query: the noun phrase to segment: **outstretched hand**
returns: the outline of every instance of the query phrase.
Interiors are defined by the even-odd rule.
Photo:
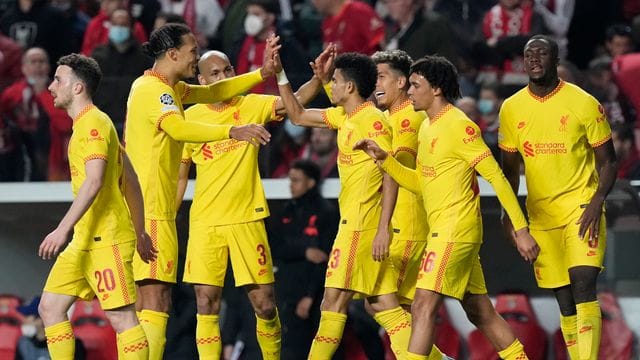
[[[272,33],[266,40],[266,46],[264,51],[263,64],[261,70],[261,74],[263,79],[273,76],[278,72],[274,58],[281,46],[278,42],[279,42],[280,37]],[[280,70],[282,69],[280,66]]]
[[[328,83],[331,79],[335,68],[334,65],[334,61],[337,55],[337,49],[336,44],[330,43],[314,61],[309,63],[313,71],[315,76],[319,78],[322,82],[324,84]]]
[[[259,146],[260,144],[265,145],[270,141],[271,135],[264,127],[259,125],[253,124],[247,124],[249,125],[235,126],[232,127],[229,134],[231,138],[241,141],[246,141],[252,144],[252,145]]]
[[[363,139],[354,144],[353,150],[361,150],[368,154],[372,159],[377,160],[383,161],[388,157],[388,153],[380,148],[376,142],[370,139]]]

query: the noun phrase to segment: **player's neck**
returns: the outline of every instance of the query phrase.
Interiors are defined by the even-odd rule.
[[[407,92],[400,92],[398,96],[392,101],[388,108],[389,111],[397,110],[404,103],[410,99],[406,93]]]
[[[75,120],[82,111],[90,105],[94,104],[93,103],[90,99],[86,98],[77,98],[72,102],[67,109],[67,112],[70,117]]]
[[[435,98],[434,99],[431,105],[426,110],[427,115],[430,119],[434,119],[446,106],[450,104],[447,100],[440,96],[439,96]]]
[[[530,80],[528,85],[531,92],[537,96],[542,98],[548,95],[555,90],[561,80],[557,77],[556,77],[546,81],[539,81],[535,82]]]
[[[347,114],[351,114],[357,107],[363,104],[367,100],[357,95],[352,95],[342,104]]]
[[[156,61],[152,67],[152,71],[163,76],[167,81],[169,86],[173,87],[180,79],[178,74],[170,69],[174,66],[168,62],[160,62]]]

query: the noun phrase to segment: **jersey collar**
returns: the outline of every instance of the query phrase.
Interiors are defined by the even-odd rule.
[[[74,124],[91,110],[96,106],[93,104],[88,104],[81,110],[73,120],[73,122]]]
[[[350,118],[354,116],[359,112],[364,109],[370,106],[374,106],[374,104],[370,101],[365,101],[365,102],[356,107],[354,110],[347,114],[347,118]]]
[[[453,109],[453,105],[449,103],[450,104],[445,105],[431,120],[430,118],[430,124],[432,124],[434,123],[441,118],[451,109]]]
[[[389,110],[389,115],[392,115],[399,112],[400,111],[409,106],[412,105],[412,101],[409,99],[406,100],[400,104],[390,109]]]
[[[536,100],[540,102],[544,102],[548,100],[560,91],[564,86],[565,83],[561,78],[557,86],[548,94],[543,97],[540,97],[533,93],[530,88],[528,84],[527,86],[527,90],[530,96],[534,98]]]
[[[169,85],[169,82],[167,78],[163,75],[151,69],[147,70],[144,73],[145,76],[153,76],[157,78],[167,85]]]

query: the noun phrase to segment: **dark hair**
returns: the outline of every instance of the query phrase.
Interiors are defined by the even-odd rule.
[[[338,55],[334,61],[336,69],[340,69],[342,74],[347,81],[353,81],[357,90],[359,95],[366,100],[375,90],[375,84],[377,76],[377,69],[375,64],[372,59],[365,55],[353,52],[349,52]]]
[[[279,1],[273,0],[249,0],[245,6],[254,5],[261,7],[267,12],[273,14],[277,16],[280,16],[280,6]]]
[[[90,98],[92,98],[96,92],[102,77],[102,72],[97,62],[92,58],[79,54],[74,53],[61,57],[57,62],[57,66],[67,66],[71,68],[75,76],[85,84],[86,90]]]
[[[458,74],[454,65],[448,60],[442,56],[433,55],[429,56],[426,56],[418,60],[411,65],[410,72],[411,74],[415,73],[424,77],[434,89],[436,88],[440,88],[443,95],[449,103],[455,103],[455,100],[461,97],[461,94],[458,81]]]
[[[412,59],[405,51],[401,50],[386,50],[384,51],[378,51],[372,55],[372,59],[375,64],[386,64],[390,66],[390,68],[398,72],[404,76],[408,79],[409,75],[410,68],[412,63]]]
[[[181,36],[192,33],[190,28],[187,25],[178,23],[168,23],[153,31],[150,36],[149,41],[144,43],[142,46],[144,53],[153,58],[157,59],[164,55],[167,50],[174,48],[178,48],[184,44]]]
[[[314,162],[310,160],[303,159],[295,160],[291,166],[291,169],[296,169],[300,170],[309,178],[315,180],[316,184],[316,187],[320,185],[321,179],[321,171],[318,165]]]
[[[618,36],[632,38],[632,30],[630,26],[626,24],[622,23],[618,23],[610,26],[606,29],[605,36],[607,42],[611,41],[615,36]]]
[[[527,44],[531,42],[531,41],[538,40],[544,41],[548,43],[551,51],[551,55],[555,58],[558,58],[559,54],[559,50],[557,42],[549,36],[545,35],[538,34],[538,35],[531,36],[527,42]],[[525,48],[526,50],[526,46],[525,44]]]
[[[611,127],[611,131],[616,133],[620,141],[631,141],[633,144],[635,139],[633,128],[629,125],[625,123],[614,123]]]

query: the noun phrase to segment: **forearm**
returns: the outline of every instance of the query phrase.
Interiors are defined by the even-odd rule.
[[[381,168],[395,180],[399,186],[403,187],[416,194],[421,195],[421,191],[418,179],[418,174],[416,170],[405,167],[397,160],[391,156],[387,156],[383,163],[378,162]]]
[[[319,92],[321,88],[321,82],[315,75],[311,79],[301,86],[295,93],[295,95],[301,105],[306,105],[310,102],[316,97]]]
[[[58,225],[58,229],[69,232],[87,211],[94,201],[102,186],[101,180],[97,179],[91,179],[87,178],[83,183],[79,189],[77,196],[73,201],[68,211]]]
[[[232,125],[211,125],[195,122],[186,122],[178,113],[165,117],[160,125],[162,130],[166,132],[169,136],[175,140],[186,142],[199,142],[201,143],[228,139]]]
[[[398,183],[387,173],[383,173],[382,193],[382,197],[381,201],[382,209],[381,214],[378,225],[378,231],[388,231],[391,220],[395,207],[397,198],[398,190]]]
[[[617,163],[613,158],[601,164],[597,169],[599,177],[598,185],[594,198],[601,200],[603,203],[606,198],[611,190],[617,178]]]
[[[206,86],[190,86],[190,92],[188,96],[188,101],[184,103],[213,103],[227,100],[237,95],[239,95],[248,91],[256,85],[263,81],[263,79],[259,69],[248,73],[222,80]]]
[[[124,163],[124,190],[125,200],[129,209],[133,225],[137,236],[144,233],[145,231],[144,202],[141,188],[137,176],[133,167],[125,153],[123,157]]]
[[[475,168],[478,172],[481,175],[491,184],[494,189],[499,201],[507,213],[512,222],[515,231],[517,231],[528,226],[527,222],[521,208],[516,195],[513,190],[511,185],[502,172],[496,161],[492,156],[488,156],[477,164]]]
[[[179,209],[180,205],[183,201],[187,186],[188,182],[188,176],[190,168],[190,162],[183,160],[180,165],[179,176],[177,185],[176,202],[176,209]]]

